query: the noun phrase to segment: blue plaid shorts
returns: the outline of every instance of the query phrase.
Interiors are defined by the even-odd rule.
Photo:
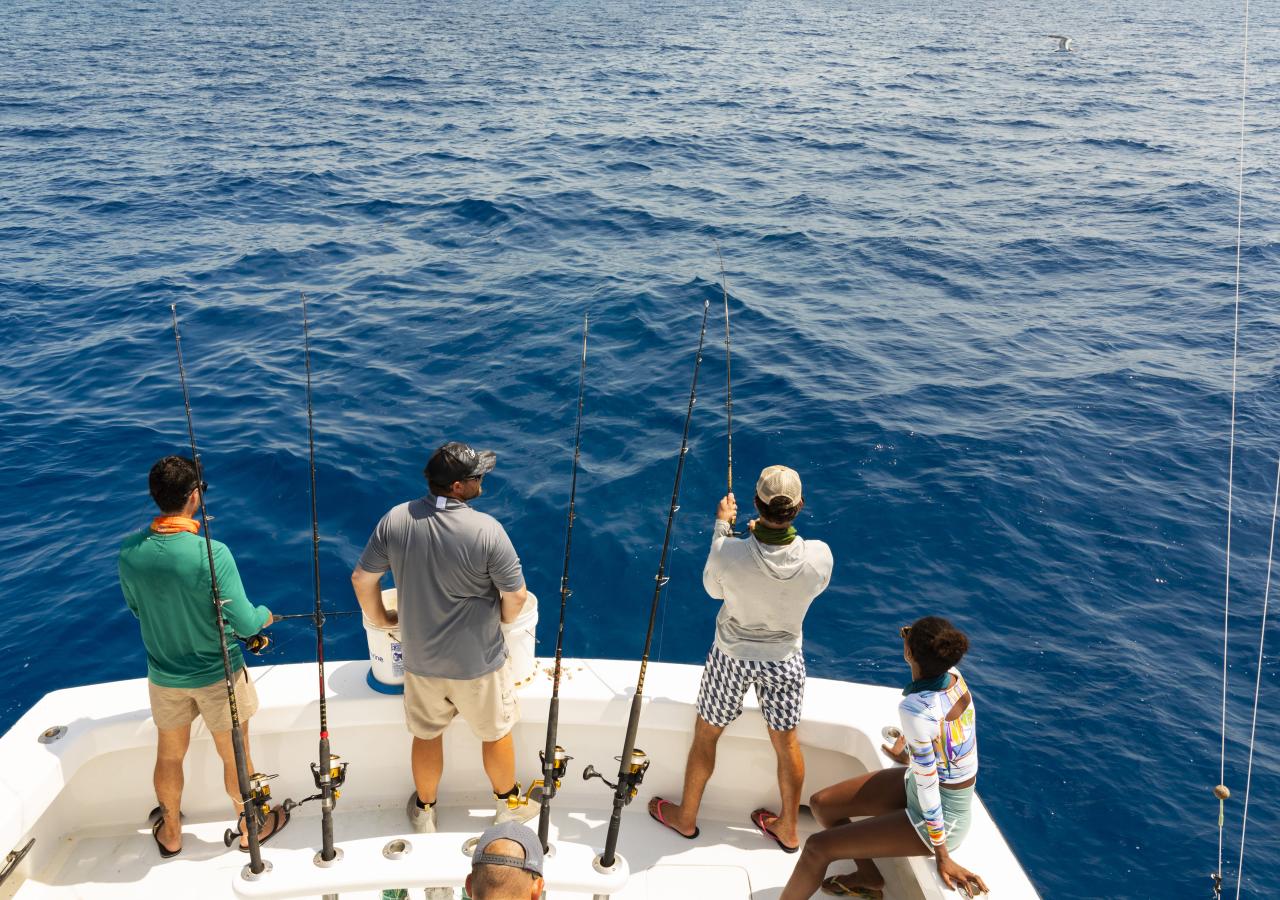
[[[789,731],[797,727],[801,718],[806,672],[802,650],[780,661],[741,660],[725,655],[714,643],[706,660],[697,700],[697,714],[712,726],[725,727],[738,718],[743,710],[743,699],[749,687],[754,686],[759,705],[769,728],[776,731]]]

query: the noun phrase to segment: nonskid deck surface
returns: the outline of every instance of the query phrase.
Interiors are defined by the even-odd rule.
[[[230,821],[183,822],[183,848],[179,857],[161,860],[145,821],[130,829],[96,829],[70,835],[50,865],[23,884],[15,896],[21,900],[52,898],[228,897],[249,855],[223,845],[223,834]],[[693,842],[682,839],[648,819],[644,794],[625,810],[619,849],[634,873],[626,889],[614,895],[621,900],[673,900],[686,897],[769,900],[778,896],[798,856],[784,853],[759,834],[749,821],[749,810],[707,809],[700,818],[701,837]],[[335,815],[335,843],[366,838],[415,837],[407,832],[402,802],[372,807],[342,806]],[[300,853],[310,860],[319,843],[319,813],[306,806],[295,812],[289,828],[263,848],[264,860]],[[604,808],[557,811],[553,817],[552,841],[565,840],[602,847],[610,810]],[[486,797],[478,796],[439,810],[440,831],[479,834],[489,822],[493,809]],[[342,898],[380,900],[381,894],[375,891],[342,892]],[[587,900],[588,895],[551,891],[552,900]],[[893,898],[896,867],[885,866],[891,884],[885,895]],[[802,814],[802,828],[807,835],[817,827],[812,818]]]

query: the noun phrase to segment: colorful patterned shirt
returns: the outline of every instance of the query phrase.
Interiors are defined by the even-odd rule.
[[[914,778],[921,807],[932,845],[937,846],[944,844],[944,825],[939,784],[956,784],[964,782],[975,776],[978,768],[975,711],[971,694],[967,707],[952,721],[947,720],[947,714],[970,692],[958,670],[951,669],[955,682],[944,691],[924,691],[908,694],[899,704],[900,719],[910,755],[910,777]]]

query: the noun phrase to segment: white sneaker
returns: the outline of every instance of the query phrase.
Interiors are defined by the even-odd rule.
[[[418,806],[418,795],[415,789],[410,795],[407,802],[406,813],[413,830],[417,833],[431,834],[437,832],[437,825],[436,810],[434,806],[423,809]]]
[[[509,804],[507,798],[500,798],[495,795],[494,799],[495,807],[495,816],[492,824],[496,825],[513,821],[522,823],[540,815],[541,805],[538,801],[530,800],[521,803],[513,808]]]

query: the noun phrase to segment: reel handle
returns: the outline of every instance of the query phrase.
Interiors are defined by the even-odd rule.
[[[602,774],[595,770],[594,766],[588,765],[583,769],[583,780],[588,781],[594,778],[598,778],[610,788],[616,790],[617,785],[605,778]]]

